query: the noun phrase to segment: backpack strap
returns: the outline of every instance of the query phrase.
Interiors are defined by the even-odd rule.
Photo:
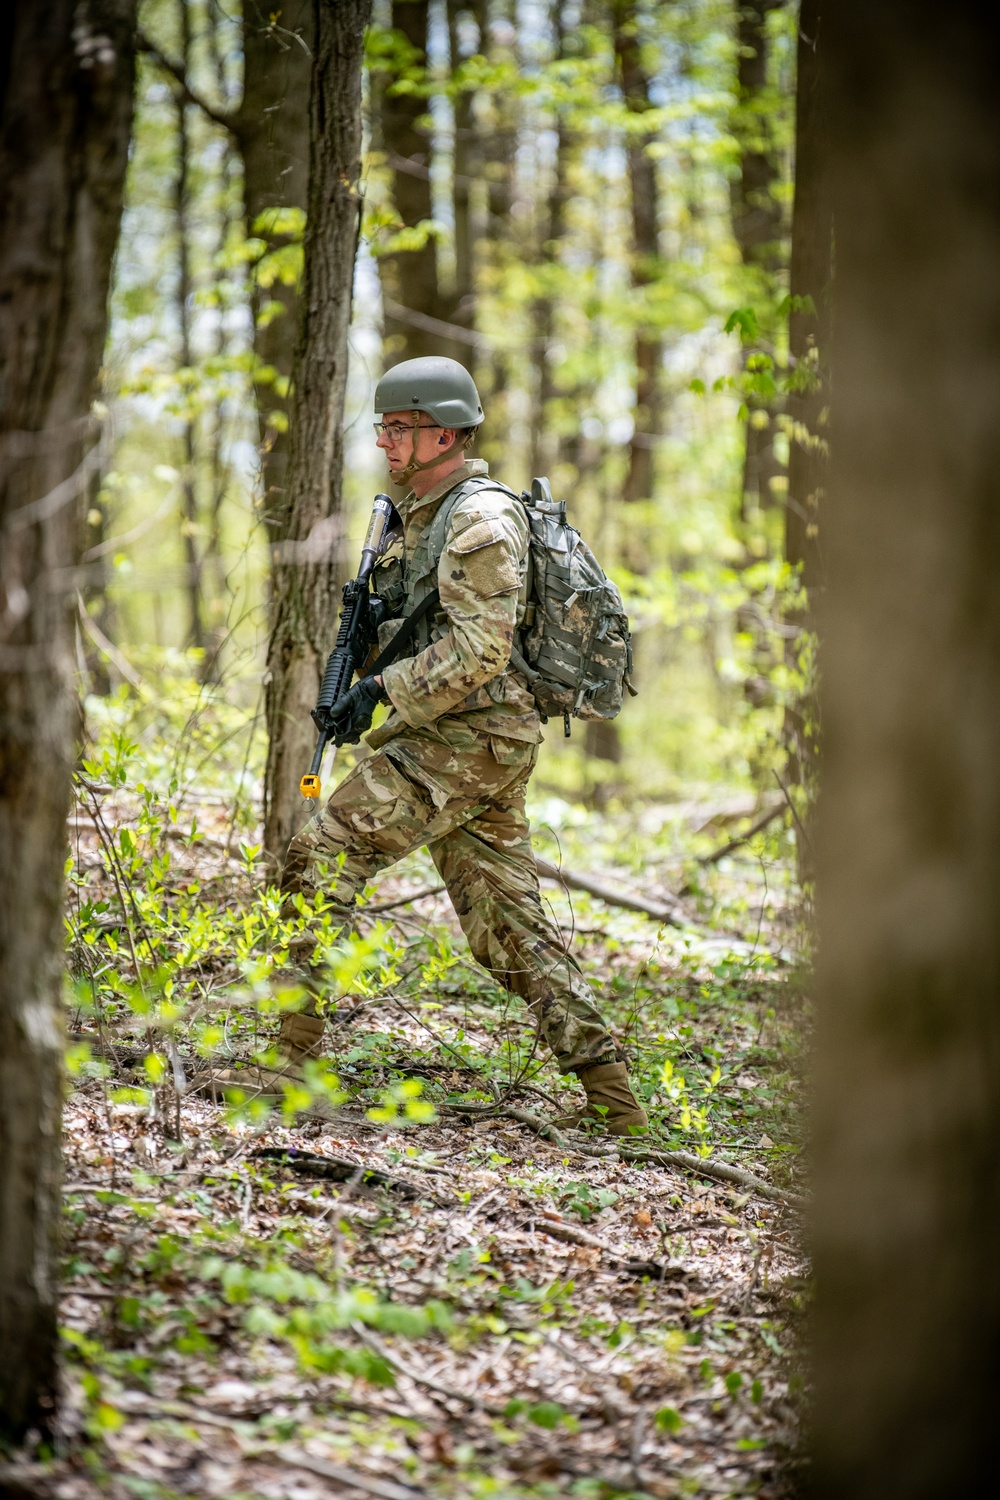
[[[515,499],[519,498],[504,485],[486,475],[474,475],[466,479],[445,497],[419,539],[412,557],[408,562],[406,584],[408,612],[414,611],[429,594],[437,591],[437,571],[453,513],[462,501],[475,493],[486,490],[495,490]],[[423,645],[429,644],[430,626],[428,618],[421,633],[424,638]]]
[[[475,475],[465,480],[450,494],[435,513],[424,535],[428,567],[435,571],[444,548],[448,528],[454,511],[461,502],[474,494],[488,490],[495,490],[513,499],[519,498],[505,486],[485,475]]]

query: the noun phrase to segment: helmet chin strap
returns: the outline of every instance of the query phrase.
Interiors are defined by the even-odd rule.
[[[413,443],[414,454],[409,463],[401,470],[394,472],[390,471],[390,480],[394,485],[401,486],[407,483],[414,473],[436,467],[449,458],[457,451],[467,449],[475,439],[476,429],[472,429],[460,436],[443,452],[426,461],[420,461],[415,458],[416,439]],[[414,431],[419,428],[419,411],[414,410],[412,414],[414,421]]]

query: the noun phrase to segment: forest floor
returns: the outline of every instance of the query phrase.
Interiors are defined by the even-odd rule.
[[[471,963],[426,854],[401,863],[373,892],[351,945],[335,953],[330,1052],[337,1083],[324,1076],[270,1108],[248,1089],[217,1103],[189,1087],[206,1060],[248,1061],[273,1032],[275,978],[260,955],[266,944],[258,849],[238,836],[224,798],[163,799],[115,774],[82,793],[71,824],[70,968],[76,977],[65,1129],[64,1397],[56,1446],[6,1470],[32,1493],[76,1500],[104,1497],[324,1497],[787,1496],[795,1492],[801,1387],[796,1343],[808,1289],[800,1233],[800,1086],[806,1015],[787,834],[778,826],[714,865],[696,859],[753,821],[747,798],[593,815],[552,798],[536,807],[539,852],[653,900],[690,886],[669,926],[546,882],[543,887],[625,1048],[654,1127],[641,1143],[538,1131],[575,1092],[535,1050],[531,1024]],[[679,1151],[704,1163],[641,1158]],[[745,1181],[719,1180],[728,1162]]]

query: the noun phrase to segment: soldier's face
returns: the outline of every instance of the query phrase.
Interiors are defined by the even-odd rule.
[[[382,429],[377,439],[377,447],[384,451],[391,472],[397,472],[405,467],[414,457],[420,462],[426,462],[433,458],[441,448],[454,441],[454,434],[432,423],[426,415],[420,414],[419,425],[415,428],[413,411],[382,414]]]

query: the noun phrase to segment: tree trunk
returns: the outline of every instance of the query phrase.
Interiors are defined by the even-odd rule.
[[[501,292],[513,258],[521,259],[522,245],[514,245],[513,217],[517,139],[517,102],[498,85],[489,90],[489,108],[480,136],[480,157],[486,204],[484,234],[489,262],[488,271],[492,284]],[[491,473],[502,481],[516,478],[510,469],[513,456],[510,436],[513,423],[509,352],[497,347],[492,350],[487,369],[483,370],[484,421],[476,451],[491,464]],[[493,67],[511,66],[516,71],[522,66],[517,47],[516,10],[511,0],[479,0],[477,12],[484,53]],[[491,30],[490,20],[510,23],[510,30]]]
[[[202,569],[211,589],[211,611],[203,676],[206,681],[220,682],[222,670],[221,656],[230,630],[228,618],[231,596],[222,549],[222,511],[232,472],[225,451],[227,405],[221,394],[217,394],[212,410],[209,467],[210,474],[208,515]],[[219,310],[215,341],[215,352],[221,367],[229,348],[230,337],[224,310],[228,305],[230,272],[223,263],[231,226],[239,213],[231,191],[239,161],[235,134],[229,133],[222,144],[223,156],[219,166],[219,197],[216,262],[213,277],[213,289]],[[228,91],[225,59],[219,27],[219,11],[210,4],[205,13],[205,43],[215,77],[217,96],[226,101]]]
[[[275,225],[275,211],[307,208],[309,143],[308,105],[314,32],[314,0],[283,0],[279,10],[262,0],[243,0],[244,89],[242,103],[232,122],[243,161],[245,209],[249,233],[264,241],[269,252],[279,251],[297,236]],[[260,377],[256,384],[260,434],[263,488],[262,517],[269,541],[284,535],[287,508],[286,473],[288,458],[289,387],[299,332],[299,293],[296,285],[277,278],[269,287],[257,286],[253,298],[255,363]]]
[[[294,368],[287,498],[272,551],[273,621],[265,682],[269,746],[266,772],[265,847],[277,861],[304,820],[298,782],[311,757],[315,736],[310,714],[337,624],[337,545],[341,528],[342,432],[353,277],[360,216],[361,78],[364,33],[370,13],[370,0],[314,0],[315,36],[310,101],[310,172],[302,304],[302,330]]]
[[[470,363],[471,347],[451,338],[445,327],[435,328],[432,323],[448,324],[453,308],[443,296],[439,281],[436,238],[431,234],[416,248],[383,256],[380,267],[386,302],[384,353],[386,364],[424,355],[442,355]],[[411,230],[433,219],[430,172],[432,139],[419,122],[429,109],[429,100],[420,93],[400,92],[394,83],[387,88],[382,102],[382,133],[392,177],[393,201],[402,224]],[[411,57],[410,69],[426,69],[429,0],[393,0],[391,26],[404,37]]]
[[[177,160],[174,184],[174,218],[177,241],[177,288],[176,305],[179,333],[179,361],[182,372],[190,370],[193,362],[190,338],[190,300],[193,292],[190,264],[189,199],[189,164],[188,105],[179,89],[175,89],[177,121]],[[196,460],[194,420],[189,402],[182,418],[182,441],[183,445],[181,531],[185,561],[185,586],[189,610],[188,644],[203,654],[205,646],[201,566],[198,544],[199,522],[196,483]],[[183,75],[190,76],[191,22],[189,0],[177,0]]]
[[[819,51],[824,0],[802,0],[797,57],[795,184],[791,242],[789,348],[793,363],[793,387],[786,400],[789,447],[788,486],[785,520],[785,558],[797,572],[803,591],[789,621],[800,633],[788,643],[788,665],[803,678],[803,689],[786,708],[784,730],[789,779],[808,793],[802,810],[807,837],[796,832],[800,880],[814,878],[811,818],[818,778],[819,744],[819,706],[816,689],[815,615],[822,583],[821,507],[827,481],[828,455],[829,356],[833,233],[829,199],[821,169],[824,127],[819,90]]]
[[[110,272],[119,227],[133,103],[135,0],[17,0],[4,8],[0,22],[0,413],[0,1436],[17,1443],[31,1427],[49,1428],[56,1398],[56,1256],[59,1219],[62,930],[61,899],[75,722],[72,642],[73,572],[82,535],[81,501],[94,460],[89,414],[103,353]]]
[[[477,229],[473,187],[480,175],[479,144],[473,106],[474,92],[465,88],[454,100],[454,126],[455,134],[452,196],[455,225],[455,286],[449,316],[451,322],[462,328],[474,330],[476,305],[475,285]],[[485,22],[482,0],[471,10],[460,0],[447,0],[451,66],[454,74],[464,60],[460,44],[460,17],[471,13],[479,32],[479,51],[483,51]],[[470,343],[465,361],[470,365],[475,346]]]
[[[816,1122],[815,1490],[818,1495],[856,1500],[928,1500],[987,1493],[996,1464],[993,1424],[1000,1395],[1000,921],[1000,596],[998,592],[1000,435],[1000,141],[994,29],[989,11],[918,3],[906,11],[843,0],[824,13],[822,58],[836,257],[830,485],[823,532],[828,583],[822,609],[824,780],[820,803],[820,960]]]
[[[756,270],[759,284],[753,294],[756,313],[766,317],[774,300],[775,278],[782,264],[782,208],[775,192],[780,176],[780,157],[771,129],[767,104],[769,47],[766,18],[785,3],[781,0],[737,0],[737,105],[731,126],[740,146],[739,170],[731,184],[732,226],[744,265]],[[752,396],[746,401],[750,410],[746,430],[740,513],[746,518],[752,505],[766,507],[771,501],[770,481],[781,472],[774,451],[774,413],[769,402]],[[768,339],[774,332],[765,325],[762,331]],[[745,358],[756,352],[748,347]]]
[[[554,174],[545,222],[543,242],[539,249],[540,265],[548,283],[535,300],[532,311],[534,358],[538,373],[537,394],[532,404],[531,427],[531,475],[536,476],[546,475],[557,460],[557,440],[552,428],[552,405],[558,394],[554,371],[553,352],[557,321],[557,276],[565,227],[565,210],[569,195],[570,132],[564,120],[557,123]]]
[[[108,517],[101,495],[104,472],[103,460],[95,469],[88,482],[80,552],[82,568],[82,610],[105,637],[113,638],[115,631],[115,612],[108,593],[109,575],[104,546]],[[109,696],[112,684],[107,658],[97,647],[90,634],[85,631],[82,644],[88,681],[86,691],[102,696]]]
[[[558,272],[565,229],[565,213],[569,195],[570,132],[562,108],[556,110],[555,124],[556,144],[552,180],[549,186],[547,210],[540,204],[541,230],[537,254],[542,277],[542,288],[532,307],[534,360],[538,373],[536,394],[532,403],[530,465],[532,477],[546,475],[557,460],[556,445],[551,430],[553,401],[557,393],[552,358],[556,324]],[[552,13],[555,59],[562,60],[565,55],[565,31],[561,0],[556,0]]]
[[[654,491],[654,455],[663,417],[662,378],[663,342],[657,330],[641,320],[636,329],[634,348],[636,371],[635,426],[629,449],[629,462],[622,498],[627,502],[652,499]],[[638,293],[656,281],[659,274],[659,191],[656,164],[648,149],[652,135],[630,135],[626,143],[631,205],[632,232],[631,283]],[[651,110],[650,83],[643,61],[639,32],[639,11],[635,0],[614,0],[614,48],[623,98],[629,112],[640,116]]]

